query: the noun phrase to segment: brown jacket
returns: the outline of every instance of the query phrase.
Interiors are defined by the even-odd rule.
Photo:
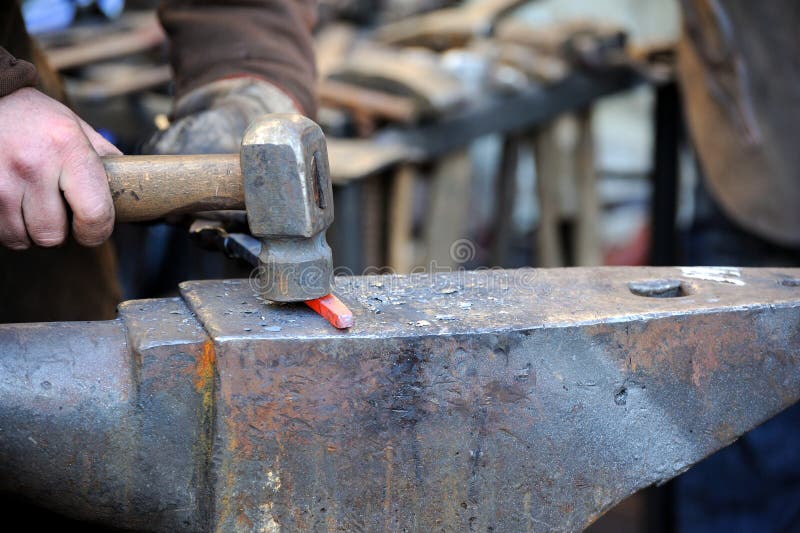
[[[29,39],[16,1],[0,3],[0,98],[22,87],[36,85],[37,80],[36,71],[32,63],[34,55],[33,43]]]
[[[306,114],[313,115],[317,109],[314,94],[315,71],[311,30],[315,21],[315,0],[164,0],[158,13],[171,43],[171,62],[174,69],[177,97],[206,83],[228,77],[256,76],[272,83],[291,96]],[[22,87],[35,85],[34,69],[31,64],[13,57],[30,58],[30,48],[21,25],[17,2],[9,1],[0,10],[0,97]]]
[[[682,0],[684,11],[684,33],[679,52],[679,73],[684,92],[688,123],[711,193],[727,215],[746,229],[774,243],[789,246],[800,246],[800,147],[796,138],[800,122],[800,40],[796,34],[800,25],[800,3],[795,0],[772,0],[761,2],[750,0]]]

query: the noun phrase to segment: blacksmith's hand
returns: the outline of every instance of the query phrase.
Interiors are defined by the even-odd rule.
[[[176,102],[172,122],[167,129],[156,133],[143,149],[145,153],[162,154],[236,153],[240,151],[241,140],[246,129],[252,121],[266,113],[298,113],[298,107],[288,95],[270,83],[254,77],[243,77],[216,81],[189,92]]]
[[[26,249],[33,245],[51,247],[63,243],[69,233],[67,207],[72,210],[72,234],[78,243],[88,246],[98,246],[110,236],[114,222],[114,209],[105,171],[100,156],[121,154],[117,149],[65,106],[33,88],[25,87],[0,98],[0,245],[17,250]]]

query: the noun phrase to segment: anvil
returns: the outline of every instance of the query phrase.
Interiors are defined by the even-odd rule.
[[[800,398],[800,270],[713,268],[581,268],[573,269],[453,272],[449,274],[337,278],[335,292],[355,312],[355,326],[348,332],[336,330],[307,308],[259,301],[247,280],[182,283],[180,298],[124,302],[116,321],[88,322],[0,325],[0,489],[17,493],[67,515],[124,528],[155,531],[522,531],[579,530],[636,490],[671,479]]]

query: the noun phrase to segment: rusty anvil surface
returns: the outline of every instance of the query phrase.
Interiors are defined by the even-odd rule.
[[[337,294],[355,311],[355,326],[348,332],[335,331],[309,309],[258,302],[246,280],[183,283],[180,298],[126,302],[120,308],[120,318],[108,322],[0,325],[0,486],[73,516],[133,529],[167,531],[516,531],[579,530],[634,491],[673,477],[798,400],[800,393],[800,269],[600,268],[469,272],[410,277],[378,276],[337,279]],[[628,283],[658,279],[679,281],[682,297],[662,298],[636,296]]]

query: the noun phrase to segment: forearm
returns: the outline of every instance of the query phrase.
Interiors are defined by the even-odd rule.
[[[176,96],[181,97],[191,90],[221,79],[244,76],[253,76],[269,82],[287,94],[308,115],[313,116],[317,108],[314,95],[315,69],[311,32],[315,18],[315,2],[311,0],[251,0],[221,1],[164,0],[159,13],[161,21],[169,37],[171,45],[171,59],[176,81]]]
[[[21,88],[35,86],[37,81],[37,75],[35,67],[29,62],[17,59],[8,52],[4,48],[0,47],[0,97],[5,96]]]

